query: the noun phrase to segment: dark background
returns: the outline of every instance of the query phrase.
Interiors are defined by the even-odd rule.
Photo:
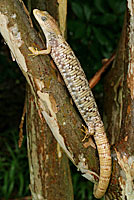
[[[4,42],[3,38],[0,35],[0,108],[0,159],[0,199],[11,199],[30,195],[29,188],[29,176],[26,143],[26,135],[20,150],[18,146],[19,128],[23,109],[25,94],[25,79],[16,63],[12,61],[12,59],[8,48]],[[92,1],[84,0],[69,0],[68,5],[67,39],[83,67],[88,79],[90,79],[102,65],[102,59],[110,57],[116,50],[121,32],[125,9],[125,0],[96,0]],[[88,200],[93,199],[92,193],[88,190],[90,184],[77,173],[75,168],[71,165],[74,190],[76,200]],[[100,109],[102,109],[103,83],[103,79],[106,73],[104,73],[101,80],[93,90],[99,104]],[[24,126],[24,134],[26,132]]]

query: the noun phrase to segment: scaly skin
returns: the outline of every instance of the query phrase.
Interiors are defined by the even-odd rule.
[[[94,192],[94,196],[97,198],[101,198],[105,193],[107,189],[109,183],[111,172],[111,158],[110,147],[105,133],[104,126],[97,108],[97,106],[85,75],[83,70],[79,62],[74,53],[68,44],[62,36],[58,27],[54,19],[45,11],[40,11],[36,9],[33,12],[35,17],[40,25],[46,37],[47,45],[47,50],[38,51],[31,47],[29,48],[34,55],[45,54],[51,53],[50,54],[59,70],[62,75],[68,89],[78,109],[86,124],[88,128],[88,134],[93,135],[96,143],[99,155],[100,165],[100,174],[99,181],[97,185],[95,185]]]

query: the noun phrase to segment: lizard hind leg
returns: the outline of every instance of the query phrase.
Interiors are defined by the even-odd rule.
[[[82,123],[82,127],[83,127],[81,130],[85,135],[83,139],[82,140],[83,143],[89,136],[88,128],[84,125]]]
[[[88,128],[84,125],[82,124],[83,129],[80,130],[84,133],[85,133],[85,137],[82,139],[82,143],[83,142],[92,135],[94,135],[94,123],[93,122],[89,122],[88,127]]]

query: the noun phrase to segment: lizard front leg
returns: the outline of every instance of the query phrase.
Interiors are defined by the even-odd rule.
[[[38,51],[40,50],[37,50],[37,48],[31,47],[28,48],[31,52],[32,53],[28,55],[38,56],[39,55],[50,54],[51,50],[51,46],[49,45],[47,49],[42,50]]]
[[[109,183],[111,172],[111,162],[110,147],[106,135],[103,124],[100,117],[94,98],[83,70],[79,62],[74,53],[68,44],[62,36],[58,27],[55,20],[45,11],[40,11],[36,8],[33,12],[35,17],[39,23],[46,37],[47,43],[47,47],[49,44],[52,46],[51,55],[64,80],[71,95],[77,107],[87,126],[90,134],[90,136],[92,132],[93,134],[98,151],[100,162],[100,176],[98,185],[94,188],[94,196],[97,198],[101,198],[105,193],[107,189]],[[32,55],[46,54],[50,51],[42,50],[41,53],[33,48],[31,48]]]

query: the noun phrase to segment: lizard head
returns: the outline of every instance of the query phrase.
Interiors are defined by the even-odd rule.
[[[49,36],[50,38],[52,34],[53,36],[54,37],[58,37],[56,36],[61,35],[61,33],[55,20],[47,11],[41,11],[37,9],[35,9],[34,8],[33,13],[35,17],[42,29],[46,37],[46,39],[50,40],[49,39]]]

